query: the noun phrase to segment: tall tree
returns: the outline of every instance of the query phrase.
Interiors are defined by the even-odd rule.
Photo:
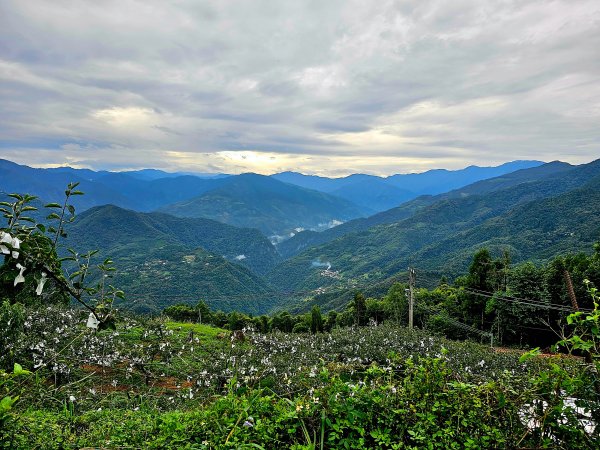
[[[314,334],[318,332],[322,332],[323,330],[323,320],[321,312],[319,307],[315,305],[312,309],[311,312],[311,332]]]
[[[355,319],[355,325],[361,326],[366,324],[366,300],[364,296],[361,292],[357,292],[354,297],[353,305],[354,309]]]

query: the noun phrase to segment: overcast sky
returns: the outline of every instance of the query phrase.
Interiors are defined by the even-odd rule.
[[[236,173],[247,171],[266,173],[291,170],[334,176],[356,172],[386,174],[499,163],[517,159],[561,160],[580,164],[600,157],[600,0],[483,1],[283,0],[260,1],[0,0],[0,157],[35,166],[67,165],[100,169],[126,169],[148,167],[175,170]]]

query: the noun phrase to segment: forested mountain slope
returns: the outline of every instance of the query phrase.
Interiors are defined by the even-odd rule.
[[[271,243],[257,230],[236,228],[207,219],[183,219],[157,213],[138,213],[109,205],[91,209],[81,214],[68,228],[67,246],[75,248],[81,253],[87,250],[101,249],[96,264],[105,258],[112,258],[118,270],[112,283],[126,292],[128,300],[125,305],[139,311],[158,312],[170,304],[181,302],[194,304],[200,299],[206,300],[213,308],[227,310],[238,309],[258,314],[270,310],[277,302],[277,296],[258,273],[264,272],[276,262],[277,255]]]
[[[600,175],[582,187],[557,196],[530,202],[518,206],[503,215],[490,219],[478,226],[460,233],[423,249],[415,254],[415,260],[420,261],[423,266],[433,269],[438,267],[451,273],[464,269],[466,263],[473,253],[483,246],[497,252],[507,250],[514,261],[535,260],[546,260],[558,254],[587,250],[592,248],[592,244],[600,240]]]
[[[242,311],[252,314],[262,314],[270,311],[280,304],[280,298],[262,278],[241,265],[232,263],[219,256],[199,248],[195,250],[188,250],[181,246],[173,245],[167,247],[159,245],[151,245],[146,248],[142,260],[127,258],[128,248],[114,259],[120,268],[113,283],[126,292],[127,300],[123,307],[140,312],[160,313],[167,306],[180,303],[194,305],[203,299],[213,310],[234,311]]]
[[[161,213],[140,213],[110,205],[106,205],[83,212],[69,228],[68,245],[78,249],[92,249],[99,248],[127,257],[127,251],[132,251],[136,255],[142,255],[147,246],[164,245],[177,245],[189,250],[201,247],[228,260],[245,266],[257,273],[264,273],[275,265],[279,259],[277,252],[268,239],[255,229],[239,228],[208,219],[198,218],[179,218]]]
[[[394,223],[406,219],[425,207],[445,199],[456,198],[462,198],[472,195],[480,195],[509,188],[519,184],[532,182],[556,175],[573,167],[566,163],[557,161],[526,169],[524,169],[474,183],[470,185],[443,194],[422,196],[391,209],[366,218],[355,219],[328,230],[320,232],[306,231],[297,234],[288,240],[279,244],[278,249],[283,258],[288,258],[297,254],[307,248],[329,242],[349,233],[363,231],[373,226]]]
[[[195,198],[164,207],[161,211],[181,217],[205,217],[233,225],[256,228],[268,235],[288,235],[298,228],[326,228],[334,221],[344,221],[365,215],[372,211],[358,206],[346,200],[316,191],[281,182],[273,178],[255,174],[243,174],[238,176],[228,178],[222,186],[207,192]]]
[[[480,226],[490,226],[494,219],[521,211],[522,227],[514,229],[532,230],[529,241],[541,241],[544,231],[536,225],[542,223],[552,224],[549,239],[553,242],[562,238],[557,215],[553,214],[554,209],[540,209],[537,205],[546,198],[551,206],[554,200],[564,208],[564,215],[571,215],[575,227],[572,231],[574,239],[568,244],[581,248],[587,248],[590,241],[596,240],[599,236],[585,234],[593,231],[593,223],[597,221],[595,198],[592,183],[586,188],[591,201],[587,207],[593,213],[581,216],[581,204],[565,202],[560,195],[573,191],[572,195],[579,198],[583,195],[577,190],[595,181],[595,177],[600,176],[600,160],[588,164],[574,167],[540,179],[481,195],[468,195],[462,198],[447,198],[418,210],[414,215],[395,223],[376,226],[364,231],[349,234],[324,245],[311,248],[276,267],[269,275],[271,282],[286,289],[311,289],[340,282],[336,279],[323,277],[314,262],[330,262],[334,271],[340,271],[340,275],[347,280],[356,278],[381,279],[403,270],[410,264],[417,264],[446,270],[463,269],[466,262],[457,259],[456,264],[448,264],[449,259],[454,258],[462,251],[466,254],[479,245],[485,245],[492,236],[482,232]],[[552,256],[553,249],[561,250],[547,243],[544,247],[549,250],[524,251],[521,255],[532,258]],[[438,253],[425,254],[427,248],[440,242],[447,243],[438,247]],[[519,235],[504,237],[506,243],[513,238],[516,247]],[[462,247],[462,234],[469,236],[471,240],[464,240],[469,244]],[[582,217],[581,221],[575,220],[578,216]]]

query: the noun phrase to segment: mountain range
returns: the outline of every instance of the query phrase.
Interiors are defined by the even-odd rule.
[[[453,277],[465,270],[473,253],[479,248],[485,246],[496,252],[508,250],[514,263],[526,260],[540,261],[568,251],[582,251],[591,249],[592,243],[600,239],[600,160],[580,166],[572,166],[562,163],[553,163],[487,181],[439,196],[420,198],[385,213],[384,218],[375,216],[369,219],[379,223],[368,227],[360,220],[353,231],[351,222],[345,225],[348,232],[323,244],[312,246],[275,267],[268,275],[270,282],[286,290],[306,290],[337,286],[356,286],[365,282],[372,284],[406,271],[409,264],[429,273],[429,278],[438,279],[443,275]],[[323,277],[321,269],[314,262],[326,262],[337,275],[336,279]]]
[[[237,226],[258,228],[267,235],[273,236],[274,242],[282,241],[302,230],[322,230],[345,221],[366,216],[396,206],[421,194],[448,190],[450,186],[463,186],[482,179],[541,164],[537,161],[516,161],[496,167],[470,167],[458,171],[435,170],[418,174],[396,175],[385,178],[362,174],[357,174],[342,178],[328,178],[311,176],[290,172],[275,174],[269,177],[253,174],[240,175],[172,173],[151,169],[121,172],[97,171],[64,167],[45,169],[28,167],[0,159],[0,192],[26,192],[44,199],[60,199],[64,188],[70,182],[78,182],[86,195],[73,199],[74,206],[80,211],[105,204],[111,204],[140,212],[163,211],[182,217],[199,217],[210,218]]]
[[[404,175],[382,178],[362,174],[334,180],[289,173],[264,176],[256,174],[201,176],[147,170],[119,173],[66,168],[35,169],[0,160],[0,191],[34,193],[46,201],[59,201],[67,181],[79,181],[86,195],[74,198],[81,213],[69,227],[66,245],[82,251],[99,248],[103,256],[113,259],[119,271],[113,283],[126,291],[134,309],[153,313],[172,303],[205,300],[215,309],[236,309],[258,314],[282,307],[302,310],[316,303],[325,309],[340,308],[356,289],[384,289],[411,265],[417,268],[421,283],[429,283],[443,275],[451,277],[464,272],[474,251],[485,245],[493,252],[509,251],[514,264],[524,260],[543,261],[563,252],[587,250],[600,236],[600,160],[576,166],[557,161],[544,164],[530,161],[509,163],[497,168],[468,168],[461,171],[431,171],[420,175]],[[407,199],[397,206],[377,213],[378,207],[364,199],[400,196],[402,191]],[[439,176],[439,186],[432,180]]]
[[[363,174],[354,174],[346,177],[336,178],[329,178],[309,175],[293,172],[282,172],[271,176],[278,180],[327,193],[346,199],[379,212],[392,208],[421,195],[432,195],[442,193],[474,183],[478,181],[499,176],[519,170],[540,166],[542,161],[511,161],[495,167],[485,167],[471,166],[458,170],[435,169],[420,173],[402,174],[397,174],[386,177],[381,177]]]

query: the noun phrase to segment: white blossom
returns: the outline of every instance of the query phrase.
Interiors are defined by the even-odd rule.
[[[97,329],[99,324],[100,323],[92,311],[88,317],[86,325],[88,328]]]
[[[0,253],[6,255],[11,254],[12,258],[18,259],[21,240],[17,237],[13,237],[8,233],[0,230]],[[12,249],[12,253],[8,246],[2,244],[8,244]]]
[[[45,272],[42,272],[41,274],[41,278],[39,279],[38,284],[36,289],[36,293],[39,297],[41,295],[45,284],[47,280],[47,276]]]
[[[22,242],[16,237],[15,236],[12,240],[12,245],[13,249],[12,254],[12,258],[17,259],[18,259],[19,255],[20,243]]]
[[[23,273],[26,269],[26,267],[22,266],[19,262],[16,266],[20,271],[16,278],[15,277],[14,286],[15,286],[20,283],[24,282],[25,280]]]
[[[6,245],[2,245],[6,243],[13,245],[12,244],[12,236],[4,231],[0,231],[0,253],[5,254],[11,254],[9,249]]]

